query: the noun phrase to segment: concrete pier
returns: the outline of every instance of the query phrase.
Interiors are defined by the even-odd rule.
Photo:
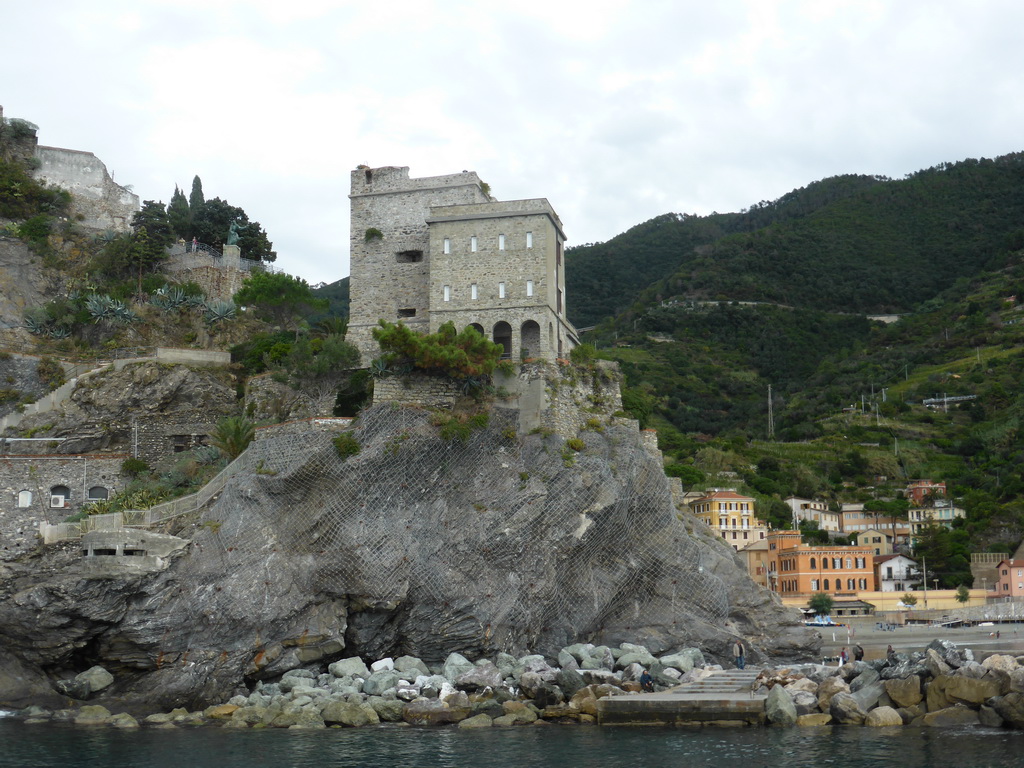
[[[757,667],[744,670],[722,670],[700,681],[684,684],[663,692],[606,697],[597,701],[598,720],[601,725],[695,725],[760,725],[765,723],[765,702],[768,690],[763,689],[755,694],[751,694],[751,685],[761,670]]]

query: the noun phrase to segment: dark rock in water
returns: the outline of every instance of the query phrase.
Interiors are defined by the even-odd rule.
[[[567,698],[571,698],[578,691],[583,688],[586,684],[582,675],[575,670],[562,668],[559,672],[556,678],[556,682]]]
[[[768,721],[775,725],[786,726],[795,725],[798,714],[797,709],[792,698],[783,686],[777,685],[771,689],[765,702],[765,713]]]
[[[535,690],[533,697],[533,702],[537,707],[542,709],[549,706],[554,706],[560,704],[566,700],[562,690],[555,684],[544,683]]]
[[[840,692],[832,696],[829,706],[829,713],[835,723],[858,725],[863,723],[867,713],[852,693]]]
[[[603,432],[586,431],[586,448],[569,462],[560,456],[564,438],[537,433],[516,438],[518,412],[494,408],[487,426],[473,429],[465,441],[442,438],[427,412],[384,404],[364,411],[354,432],[360,453],[340,458],[329,433],[268,430],[249,448],[236,472],[196,526],[177,532],[192,539],[165,571],[96,578],[71,548],[52,548],[39,557],[9,564],[0,579],[0,679],[26,679],[9,698],[28,705],[46,699],[43,669],[101,664],[117,681],[95,699],[125,711],[200,707],[227,700],[239,686],[315,662],[321,666],[341,657],[383,658],[407,653],[435,665],[454,649],[473,658],[494,657],[498,650],[535,651],[553,659],[569,642],[640,643],[656,656],[684,647],[698,647],[713,658],[727,658],[735,635],[750,637],[750,657],[812,658],[822,642],[777,596],[756,586],[717,536],[693,517],[676,511],[660,458],[645,448],[634,423],[609,418]]]
[[[1013,691],[1004,695],[992,698],[987,703],[999,716],[1006,723],[1017,729],[1024,729],[1024,693]]]

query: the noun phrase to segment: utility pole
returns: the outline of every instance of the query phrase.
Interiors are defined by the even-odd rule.
[[[773,440],[774,436],[773,402],[772,397],[772,386],[770,383],[768,386],[768,436],[769,440]]]
[[[924,556],[922,556],[922,579],[924,595],[924,607],[926,610],[928,606],[927,587],[927,581],[926,560]]]

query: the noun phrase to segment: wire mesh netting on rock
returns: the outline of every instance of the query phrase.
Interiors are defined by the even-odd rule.
[[[694,621],[721,624],[728,615],[728,589],[704,560],[714,556],[677,516],[659,460],[642,448],[635,426],[611,423],[599,431],[580,432],[585,448],[576,452],[553,434],[516,435],[516,412],[495,408],[486,426],[470,429],[464,438],[442,439],[431,412],[382,404],[363,413],[350,434],[359,442],[359,453],[342,458],[326,432],[283,433],[253,443],[245,457],[246,466],[233,477],[196,532],[194,554],[178,563],[183,596],[217,588],[204,602],[204,620],[272,625],[281,619],[282,603],[296,609],[328,599],[348,600],[350,617],[363,608],[390,612],[384,650],[431,654],[431,638],[436,638],[437,650],[539,650],[647,626],[671,635]]]

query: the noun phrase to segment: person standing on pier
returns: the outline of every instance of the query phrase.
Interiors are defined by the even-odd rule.
[[[741,639],[738,639],[734,642],[732,650],[735,662],[737,668],[741,670],[745,668],[745,648]]]

